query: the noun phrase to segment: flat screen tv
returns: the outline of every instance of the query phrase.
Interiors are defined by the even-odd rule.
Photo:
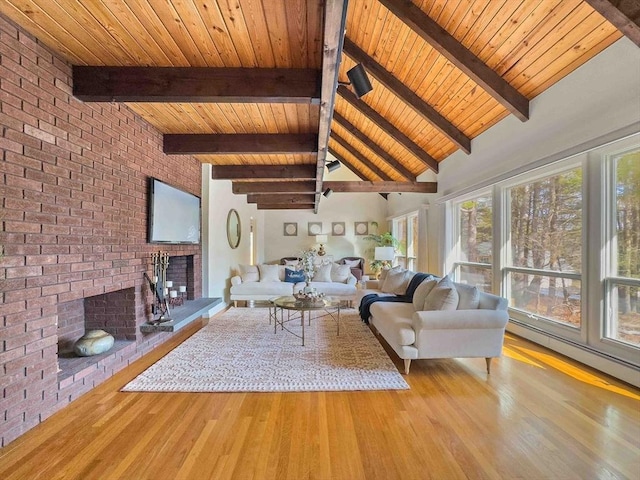
[[[172,186],[150,176],[149,203],[148,242],[153,243],[176,244],[200,244],[200,198],[192,194]]]

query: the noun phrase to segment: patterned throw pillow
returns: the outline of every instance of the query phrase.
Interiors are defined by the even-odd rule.
[[[317,282],[331,282],[331,272],[332,264],[326,264],[317,267],[314,275],[312,281]]]
[[[304,282],[305,280],[304,272],[301,270],[292,270],[288,268],[285,268],[285,276],[284,281],[287,282],[293,283]]]

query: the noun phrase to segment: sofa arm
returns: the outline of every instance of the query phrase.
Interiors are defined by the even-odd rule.
[[[375,289],[380,289],[380,281],[376,279],[377,280],[370,280],[366,281],[365,288],[374,290]]]
[[[423,311],[416,311],[413,316],[412,321],[412,325],[416,333],[421,330],[471,329],[487,329],[504,328],[509,320],[508,312],[503,310],[495,310],[477,309],[475,310]]]
[[[242,282],[241,276],[237,275],[232,277],[231,278],[231,285],[240,285]]]
[[[357,281],[357,279],[353,274],[349,274],[345,283],[348,285],[356,285]]]

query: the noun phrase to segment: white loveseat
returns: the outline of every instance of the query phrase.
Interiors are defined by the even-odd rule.
[[[280,296],[291,295],[303,289],[306,285],[304,281],[295,283],[285,281],[285,268],[293,269],[293,266],[277,265],[270,265],[265,267],[264,265],[252,266],[241,265],[239,274],[231,278],[230,298],[236,307],[238,301],[246,301],[249,306],[253,306],[256,301],[268,301]],[[356,279],[350,272],[348,266],[343,265],[338,268],[337,264],[327,264],[331,269],[329,275],[320,275],[321,271],[309,285],[320,293],[352,303],[356,296]]]
[[[389,303],[382,301],[371,303],[369,322],[404,362],[405,374],[409,373],[410,364],[413,359],[479,357],[485,357],[487,373],[490,373],[491,359],[501,355],[506,325],[508,321],[507,300],[501,297],[480,291],[473,286],[452,282],[447,277],[441,279],[426,279],[416,289],[411,302]],[[384,280],[367,283],[367,289],[359,291],[359,299],[370,293],[377,293],[381,295],[393,295],[393,292],[383,292]],[[411,277],[412,271],[406,275]],[[445,292],[448,296],[443,300]]]

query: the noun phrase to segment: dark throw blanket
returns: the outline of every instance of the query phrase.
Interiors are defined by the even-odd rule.
[[[424,273],[416,273],[410,282],[404,295],[386,296],[380,296],[376,293],[365,295],[360,302],[359,311],[360,316],[363,322],[367,324],[369,323],[371,305],[376,302],[399,302],[408,303],[412,302],[414,293],[418,286],[426,279],[433,276],[432,274]]]

